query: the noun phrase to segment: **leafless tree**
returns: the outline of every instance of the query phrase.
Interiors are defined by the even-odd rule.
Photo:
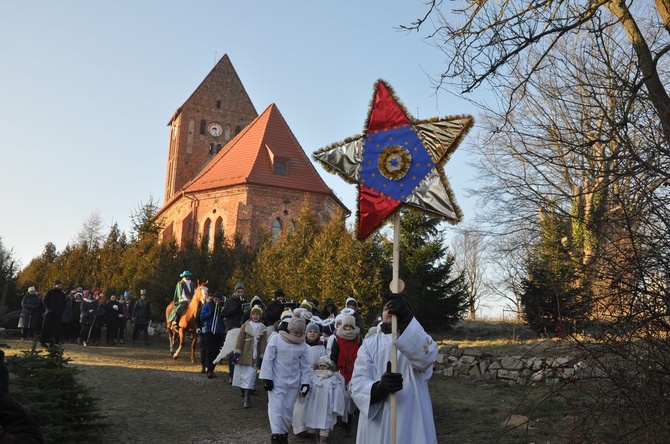
[[[429,2],[429,13],[405,29],[421,30],[429,22],[436,27],[430,38],[447,56],[446,68],[436,81],[439,87],[458,84],[466,94],[486,84],[497,97],[499,108],[485,108],[479,133],[468,145],[478,152],[482,186],[475,194],[482,200],[489,232],[499,236],[497,256],[520,264],[539,234],[539,215],[550,213],[565,221],[563,244],[569,248],[571,259],[581,270],[579,286],[594,293],[595,321],[602,321],[596,345],[573,338],[598,377],[584,382],[582,390],[589,385],[589,402],[574,403],[583,439],[606,442],[666,442],[670,437],[670,428],[662,417],[670,412],[670,349],[667,338],[670,303],[668,280],[670,273],[670,192],[670,101],[665,87],[670,69],[666,54],[670,48],[670,1],[567,1],[481,1],[451,3],[465,6],[449,14],[441,1]]]
[[[90,251],[100,247],[104,239],[103,226],[103,222],[99,211],[95,210],[91,214],[88,219],[84,221],[81,229],[77,235],[76,240],[76,244],[86,247]]]
[[[467,293],[468,314],[471,320],[475,320],[477,311],[484,296],[485,287],[484,282],[485,271],[484,262],[484,255],[486,246],[486,242],[484,234],[472,228],[466,228],[460,230],[452,242],[452,249],[455,259],[454,265],[456,274],[463,274],[465,282],[465,289]]]
[[[486,83],[494,90],[503,89],[514,91],[507,98],[507,111],[513,111],[520,100],[532,91],[524,82],[536,73],[548,67],[547,60],[555,51],[559,43],[578,34],[585,40],[601,41],[614,29],[623,31],[618,42],[625,51],[631,53],[637,70],[641,74],[630,87],[636,91],[646,89],[646,99],[655,111],[655,119],[660,125],[664,141],[662,154],[667,155],[670,142],[670,97],[666,91],[667,71],[663,70],[663,59],[670,48],[668,37],[670,33],[670,0],[641,1],[623,0],[505,0],[501,1],[471,0],[456,3],[433,0],[426,2],[428,9],[424,16],[401,28],[408,30],[418,30],[430,24],[434,27],[428,37],[445,55],[445,69],[436,80],[438,86],[456,83],[463,92],[472,92]],[[614,74],[629,69],[615,64],[608,67]],[[537,54],[532,63],[527,63],[530,52]],[[457,9],[449,10],[448,5],[458,4]],[[515,71],[519,74],[510,79],[509,74]]]

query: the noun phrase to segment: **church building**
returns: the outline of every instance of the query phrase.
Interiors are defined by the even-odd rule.
[[[272,102],[259,116],[228,57],[224,55],[182,106],[177,109],[169,120],[170,135],[165,188],[164,204],[156,216],[162,227],[161,240],[165,241],[174,238],[180,246],[190,241],[212,245],[216,233],[221,231],[230,242],[238,236],[245,244],[254,245],[260,238],[261,233],[271,233],[274,238],[283,230],[291,227],[305,203],[309,203],[315,217],[324,222],[339,214],[344,217],[350,212],[322,179],[295,137],[276,105]]]

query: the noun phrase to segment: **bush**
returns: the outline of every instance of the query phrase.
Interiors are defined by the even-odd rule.
[[[90,389],[77,381],[76,376],[81,370],[68,366],[69,360],[63,356],[63,349],[59,347],[50,348],[46,354],[34,348],[23,352],[21,356],[7,357],[7,366],[10,372],[10,392],[32,418],[40,425],[46,443],[101,443],[101,436],[107,425],[101,422],[104,417],[100,412],[97,399],[90,396]]]

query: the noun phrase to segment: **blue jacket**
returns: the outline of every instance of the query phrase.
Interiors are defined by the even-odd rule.
[[[200,313],[200,319],[202,323],[202,333],[211,333],[225,335],[226,333],[226,328],[223,313],[223,308],[222,304],[215,305],[214,302],[210,301],[203,306]],[[212,329],[214,325],[214,332]]]

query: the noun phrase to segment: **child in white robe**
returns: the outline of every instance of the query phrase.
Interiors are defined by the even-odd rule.
[[[293,408],[298,394],[304,397],[309,393],[311,377],[313,370],[310,364],[309,347],[305,342],[305,321],[302,317],[294,315],[288,323],[287,330],[273,334],[269,340],[261,367],[260,378],[264,380],[264,387],[268,392],[268,416],[272,433],[271,442],[278,444],[288,444],[288,436],[292,423]]]
[[[255,387],[257,369],[262,362],[267,342],[267,330],[265,325],[261,322],[262,314],[262,308],[259,306],[253,306],[249,312],[250,319],[241,326],[237,338],[236,345],[231,360],[235,365],[236,369],[233,375],[232,385],[242,389],[244,398],[243,405],[245,409],[251,407],[251,395]]]
[[[305,337],[306,335],[306,342],[309,347],[310,353],[310,363],[313,365],[317,363],[320,357],[324,356],[326,353],[325,347],[320,338],[321,332],[319,326],[315,323],[311,322],[306,328]],[[292,425],[294,434],[303,437],[307,435],[307,429],[304,422],[304,414],[307,404],[308,398],[299,396],[296,400],[294,408]]]
[[[308,401],[304,419],[307,427],[315,431],[317,444],[326,444],[328,435],[337,421],[337,417],[343,415],[344,411],[344,387],[342,383],[342,378],[337,377],[337,372],[334,372],[335,366],[328,356],[321,356],[315,365],[315,371],[311,381],[311,391],[308,397]]]

